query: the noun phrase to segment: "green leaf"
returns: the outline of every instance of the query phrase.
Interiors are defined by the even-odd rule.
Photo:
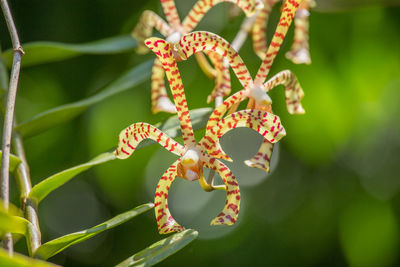
[[[43,259],[47,259],[67,248],[72,245],[82,242],[104,231],[115,227],[145,212],[153,208],[155,204],[151,203],[147,203],[137,207],[129,211],[116,216],[109,220],[94,227],[81,231],[69,234],[56,239],[50,241],[40,246],[36,251],[34,256]]]
[[[85,99],[75,102],[56,107],[38,114],[27,121],[21,123],[14,128],[24,137],[30,137],[38,134],[56,126],[57,125],[69,121],[82,113],[89,107],[102,101],[116,94],[130,89],[146,80],[150,77],[153,59],[132,68],[102,90],[98,93]]]
[[[10,160],[9,171],[12,172],[14,171],[17,166],[18,166],[21,161],[19,158],[11,154],[10,155]],[[2,155],[2,152],[0,149],[0,159]],[[0,165],[1,167],[1,162]]]
[[[80,44],[72,44],[53,42],[42,41],[22,44],[25,54],[21,63],[23,67],[58,61],[78,56],[84,54],[113,54],[122,53],[130,51],[133,51],[137,44],[135,39],[128,35],[124,35],[122,36],[112,37],[92,42]],[[8,67],[12,66],[13,54],[13,50],[11,49],[5,51],[3,55],[5,62]]]
[[[115,157],[112,152],[107,152],[99,155],[90,161],[85,163],[65,170],[55,174],[42,181],[33,187],[28,197],[32,200],[37,204],[51,192],[61,186],[80,173],[92,167],[115,159]]]
[[[33,187],[28,197],[37,204],[42,200],[50,193],[64,184],[79,174],[97,165],[116,159],[112,152],[107,152],[99,155],[88,162],[76,166],[62,171],[51,176],[45,179]],[[177,115],[175,115],[166,120],[165,122],[156,124],[156,126],[173,138],[181,135],[179,121]],[[211,110],[210,108],[202,108],[190,111],[190,114],[192,121],[193,128],[196,129],[204,127],[208,120]],[[138,149],[148,146],[155,143],[148,141],[150,142],[144,142]]]
[[[30,226],[30,222],[27,220],[21,217],[12,215],[8,212],[4,210],[3,205],[1,205],[0,210],[0,234],[2,235],[6,233],[20,234],[25,235],[27,231],[27,230]]]
[[[9,256],[7,251],[5,249],[1,248],[0,249],[0,266],[5,267],[51,267],[60,266],[48,262],[36,259],[31,258],[18,253],[14,253],[12,257]]]
[[[159,241],[155,243],[149,247],[139,252],[120,263],[115,267],[140,266],[142,267],[147,266],[152,266],[162,261],[166,258],[172,255],[186,246],[198,237],[198,232],[192,229],[188,229],[182,232],[177,233],[169,237]]]

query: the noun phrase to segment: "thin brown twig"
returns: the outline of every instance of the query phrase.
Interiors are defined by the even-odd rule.
[[[1,0],[0,4],[5,18],[10,35],[14,51],[14,55],[7,98],[5,113],[3,132],[2,147],[2,156],[0,177],[1,185],[0,195],[6,210],[8,210],[9,202],[9,162],[11,138],[12,134],[15,102],[19,77],[21,62],[21,58],[24,52],[21,46],[16,28],[8,4],[6,0]],[[6,234],[3,239],[3,246],[11,256],[13,253],[13,243],[11,234]]]

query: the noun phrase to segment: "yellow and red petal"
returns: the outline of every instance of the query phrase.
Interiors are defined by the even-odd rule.
[[[256,77],[254,81],[255,84],[263,84],[269,72],[273,62],[280,49],[282,43],[285,37],[290,25],[293,20],[295,13],[299,6],[302,0],[285,0],[283,10],[275,32],[262,63],[257,73]]]
[[[206,13],[214,6],[220,3],[225,2],[230,2],[235,4],[242,9],[246,16],[250,16],[254,14],[256,10],[262,8],[263,5],[261,1],[257,0],[200,0],[196,2],[196,3],[189,12],[181,24],[186,32],[191,32],[197,25],[201,20]]]
[[[157,222],[158,230],[160,234],[169,234],[169,233],[182,231],[185,229],[175,221],[170,212],[168,206],[168,193],[172,183],[177,176],[177,166],[180,160],[178,160],[170,166],[160,179],[156,189],[155,198],[154,203],[155,215]]]
[[[165,87],[164,77],[165,75],[164,70],[161,63],[159,61],[156,57],[152,70],[151,85],[151,96],[152,112],[155,113],[161,112],[176,113],[176,108],[174,104],[170,100],[167,94]]]
[[[208,52],[207,54],[215,68],[216,73],[215,80],[215,85],[213,90],[208,97],[207,102],[208,103],[212,102],[217,97],[224,97],[229,95],[231,91],[231,84],[230,79],[229,64],[225,64],[224,62],[224,58],[222,57],[218,54],[214,52]],[[196,55],[198,54],[200,53],[196,53]]]
[[[271,143],[267,140],[265,138],[259,149],[256,155],[250,159],[244,162],[247,166],[260,169],[266,171],[264,172],[269,172],[270,168],[270,162],[273,150],[273,148],[274,144]]]
[[[267,91],[267,92],[279,85],[282,84],[285,86],[285,96],[287,109],[290,114],[304,114],[305,111],[301,104],[301,100],[304,96],[304,93],[296,77],[290,70],[285,70],[280,72],[267,81],[264,85]]]
[[[180,21],[179,17],[174,0],[161,0],[161,3],[166,19],[171,26],[172,27],[177,27],[180,25]]]
[[[151,139],[155,141],[161,145],[166,149],[171,152],[177,155],[182,156],[184,152],[184,147],[168,136],[157,128],[149,124],[145,123],[134,123],[122,131],[119,136],[119,141],[117,149],[114,152],[117,158],[122,159],[128,158],[135,150],[138,145],[142,141],[146,139]]]
[[[231,46],[228,42],[219,36],[215,34],[208,32],[199,31],[197,32],[193,32],[182,37],[178,44],[176,46],[178,52],[183,58],[187,58],[197,52],[202,51],[202,52],[207,51],[214,52],[227,59],[229,63],[242,85],[246,87],[252,82],[252,78],[246,66],[243,61],[239,55]]]
[[[311,60],[309,50],[309,13],[307,9],[301,8],[297,10],[294,20],[294,36],[292,45],[290,51],[286,52],[286,57],[296,64],[311,64]]]
[[[182,81],[177,65],[176,61],[174,57],[171,49],[171,45],[163,39],[153,37],[146,40],[145,42],[146,46],[150,48],[157,56],[163,67],[168,79],[169,84],[177,111],[181,127],[182,134],[185,146],[190,147],[195,146],[194,134],[190,118],[189,111]]]
[[[132,32],[132,36],[137,40],[137,53],[143,54],[149,52],[144,43],[145,39],[149,38],[152,34],[154,28],[164,36],[167,36],[173,32],[172,28],[161,18],[156,14],[153,11],[145,10],[141,16],[138,23]]]
[[[227,196],[226,200],[225,205],[222,211],[216,218],[212,220],[211,225],[230,225],[234,224],[237,220],[240,207],[240,191],[238,183],[235,177],[228,167],[224,164],[218,160],[207,155],[203,155],[205,159],[204,164],[207,168],[212,169],[218,172],[223,181],[226,186],[226,192]]]
[[[265,56],[267,51],[267,35],[266,37],[268,19],[274,5],[279,0],[268,0],[266,1],[265,1],[263,9],[260,10],[254,23],[252,30],[253,48],[255,52],[260,59],[264,59]]]
[[[226,133],[232,129],[239,127],[248,127],[258,132],[267,140],[271,143],[275,143],[287,134],[286,133],[278,116],[274,115],[274,114],[258,110],[248,109],[250,110],[242,110],[231,114],[220,120],[215,126],[208,130],[199,143],[204,147],[209,155],[218,158],[226,158],[227,156],[224,152],[219,144],[219,139]]]

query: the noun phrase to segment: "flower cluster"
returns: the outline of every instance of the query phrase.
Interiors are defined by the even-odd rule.
[[[236,178],[229,169],[220,159],[231,160],[222,149],[219,140],[229,130],[239,127],[247,127],[256,131],[264,137],[264,141],[256,155],[245,163],[249,166],[269,171],[269,163],[274,144],[287,134],[278,116],[272,113],[272,101],[267,92],[279,85],[284,85],[288,112],[292,114],[303,114],[304,110],[300,102],[304,94],[294,74],[288,70],[282,71],[266,81],[269,71],[290,26],[291,22],[299,17],[296,12],[299,8],[308,9],[308,0],[288,0],[284,1],[279,22],[268,48],[263,49],[264,43],[254,41],[255,52],[262,58],[262,62],[254,79],[253,79],[244,62],[232,45],[218,35],[203,31],[191,32],[197,23],[212,6],[223,1],[211,0],[199,0],[181,24],[173,0],[161,0],[168,24],[151,11],[145,11],[133,33],[139,43],[138,51],[144,51],[148,48],[156,55],[152,79],[152,93],[153,111],[177,112],[183,138],[183,146],[152,125],[145,123],[134,123],[120,133],[118,146],[114,153],[118,159],[126,159],[133,153],[140,142],[145,139],[152,139],[179,157],[166,171],[157,185],[155,196],[155,210],[158,229],[161,235],[185,229],[174,220],[168,208],[168,192],[173,181],[178,177],[191,181],[198,180],[204,191],[222,190],[226,191],[226,202],[222,211],[210,224],[215,225],[230,225],[236,222],[240,206],[240,190]],[[229,81],[229,90],[220,84],[218,77],[231,67],[243,87],[217,106],[210,116],[206,126],[206,133],[198,143],[195,139],[184,89],[177,62],[202,53],[208,55],[215,68],[216,86],[213,91],[212,98],[224,96],[230,92],[230,78],[223,78],[224,82]],[[248,15],[252,15],[255,19],[253,36],[265,36],[265,32],[261,34],[261,21],[265,23],[265,19],[275,0],[264,0],[264,8],[258,1],[246,0],[229,1],[234,2]],[[204,167],[218,172],[222,179],[224,185],[214,185],[212,180],[207,182],[203,174]],[[173,104],[167,96],[164,85],[164,73],[166,74],[173,98]],[[149,37],[152,33],[153,26],[167,38]],[[237,111],[239,104],[248,99],[247,109]],[[295,49],[300,51],[303,47]]]

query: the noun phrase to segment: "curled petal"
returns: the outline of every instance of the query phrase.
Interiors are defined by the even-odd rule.
[[[161,4],[166,18],[168,22],[171,26],[175,27],[180,25],[180,21],[179,17],[174,0],[161,0]]]
[[[132,35],[137,41],[137,53],[143,54],[148,52],[148,50],[144,44],[144,40],[148,38],[152,35],[153,29],[154,27],[158,31],[164,36],[167,36],[173,32],[173,31],[167,23],[156,14],[153,11],[145,10],[141,16],[138,23],[134,29]]]
[[[210,116],[210,117],[207,123],[206,129],[206,133],[214,127],[224,116],[227,111],[232,107],[244,100],[248,98],[244,90],[241,90],[228,98],[220,105],[216,108]]]
[[[186,32],[190,32],[196,27],[199,22],[203,17],[209,10],[213,6],[222,2],[231,2],[235,4],[242,9],[246,16],[250,16],[254,14],[256,10],[262,8],[263,5],[261,1],[257,0],[198,0],[183,21],[182,25]]]
[[[208,55],[215,68],[216,72],[215,81],[215,86],[213,90],[209,96],[208,95],[207,103],[209,103],[215,99],[217,97],[221,96],[223,97],[229,95],[231,91],[231,85],[230,78],[229,65],[224,63],[224,59],[218,54],[214,52],[207,52]],[[196,53],[196,55],[198,54],[200,53]]]
[[[296,11],[299,5],[302,0],[286,0],[284,3],[283,10],[275,32],[262,63],[257,73],[256,77],[254,81],[255,84],[263,84],[268,74],[274,60],[280,49],[280,47],[285,37],[291,23],[294,17]]]
[[[184,142],[186,147],[195,146],[195,142],[194,135],[185,94],[183,85],[176,61],[174,57],[171,49],[171,45],[164,40],[159,38],[150,38],[145,41],[146,46],[147,46],[156,54],[164,69],[167,76],[170,87],[177,111],[181,127]]]
[[[207,131],[205,135],[199,143],[207,150],[208,154],[214,157],[226,159],[226,155],[219,144],[219,139],[230,130],[239,127],[248,127],[260,133],[265,139],[271,143],[275,143],[285,136],[286,132],[281,124],[279,117],[271,113],[258,110],[246,110],[238,111],[227,116],[219,121],[214,127]]]
[[[266,2],[265,0],[264,8],[260,10],[254,23],[252,30],[253,48],[258,57],[262,59],[264,59],[267,49],[267,38],[266,34],[267,30],[267,24],[273,5],[279,0],[267,0]]]
[[[214,79],[215,76],[216,78],[216,70],[211,66],[206,57],[204,54],[204,53],[199,52],[194,54],[198,63],[201,69],[210,79]]]
[[[151,85],[151,95],[152,109],[153,113],[164,112],[172,113],[176,113],[176,109],[174,104],[170,100],[166,92],[164,80],[164,70],[161,64],[156,57],[152,70]]]
[[[228,167],[218,160],[207,155],[203,155],[205,159],[205,166],[218,172],[226,186],[226,191],[227,197],[225,205],[222,211],[216,218],[212,220],[211,225],[230,225],[234,224],[237,220],[238,215],[240,206],[240,191],[239,186],[235,177],[229,169]]]
[[[307,9],[300,8],[296,13],[294,21],[294,27],[295,25],[293,42],[290,51],[286,52],[286,57],[296,64],[311,64],[311,60],[309,52],[309,13]]]
[[[175,141],[160,130],[153,126],[149,124],[145,123],[136,123],[131,125],[122,131],[119,136],[119,143],[117,148],[114,152],[117,158],[122,159],[128,158],[135,150],[140,142],[146,139],[151,139],[155,141],[161,145],[166,149],[171,152],[177,155],[182,156],[184,152],[184,147]]]
[[[174,219],[171,214],[168,208],[168,192],[171,185],[177,176],[177,166],[180,160],[178,160],[168,168],[159,181],[156,190],[154,203],[155,214],[157,222],[158,229],[160,234],[167,234],[172,232],[176,232],[183,231],[184,227],[180,226]]]
[[[244,162],[247,166],[255,168],[258,168],[265,171],[265,172],[269,172],[270,168],[270,164],[271,156],[273,151],[273,147],[274,145],[267,140],[265,138],[264,140],[255,156],[249,160],[247,160]]]
[[[246,66],[243,61],[239,55],[231,46],[228,42],[219,36],[215,34],[207,32],[197,31],[199,32],[193,32],[182,37],[176,47],[180,56],[184,58],[188,58],[193,54],[200,51],[210,51],[214,52],[227,59],[230,65],[241,83],[243,87],[247,87],[252,80],[252,78]]]
[[[301,104],[301,100],[304,96],[304,93],[296,77],[290,70],[285,70],[280,72],[274,76],[265,83],[265,87],[268,92],[273,88],[281,84],[285,85],[285,93],[286,103],[287,109],[290,114],[304,114],[305,112]]]

